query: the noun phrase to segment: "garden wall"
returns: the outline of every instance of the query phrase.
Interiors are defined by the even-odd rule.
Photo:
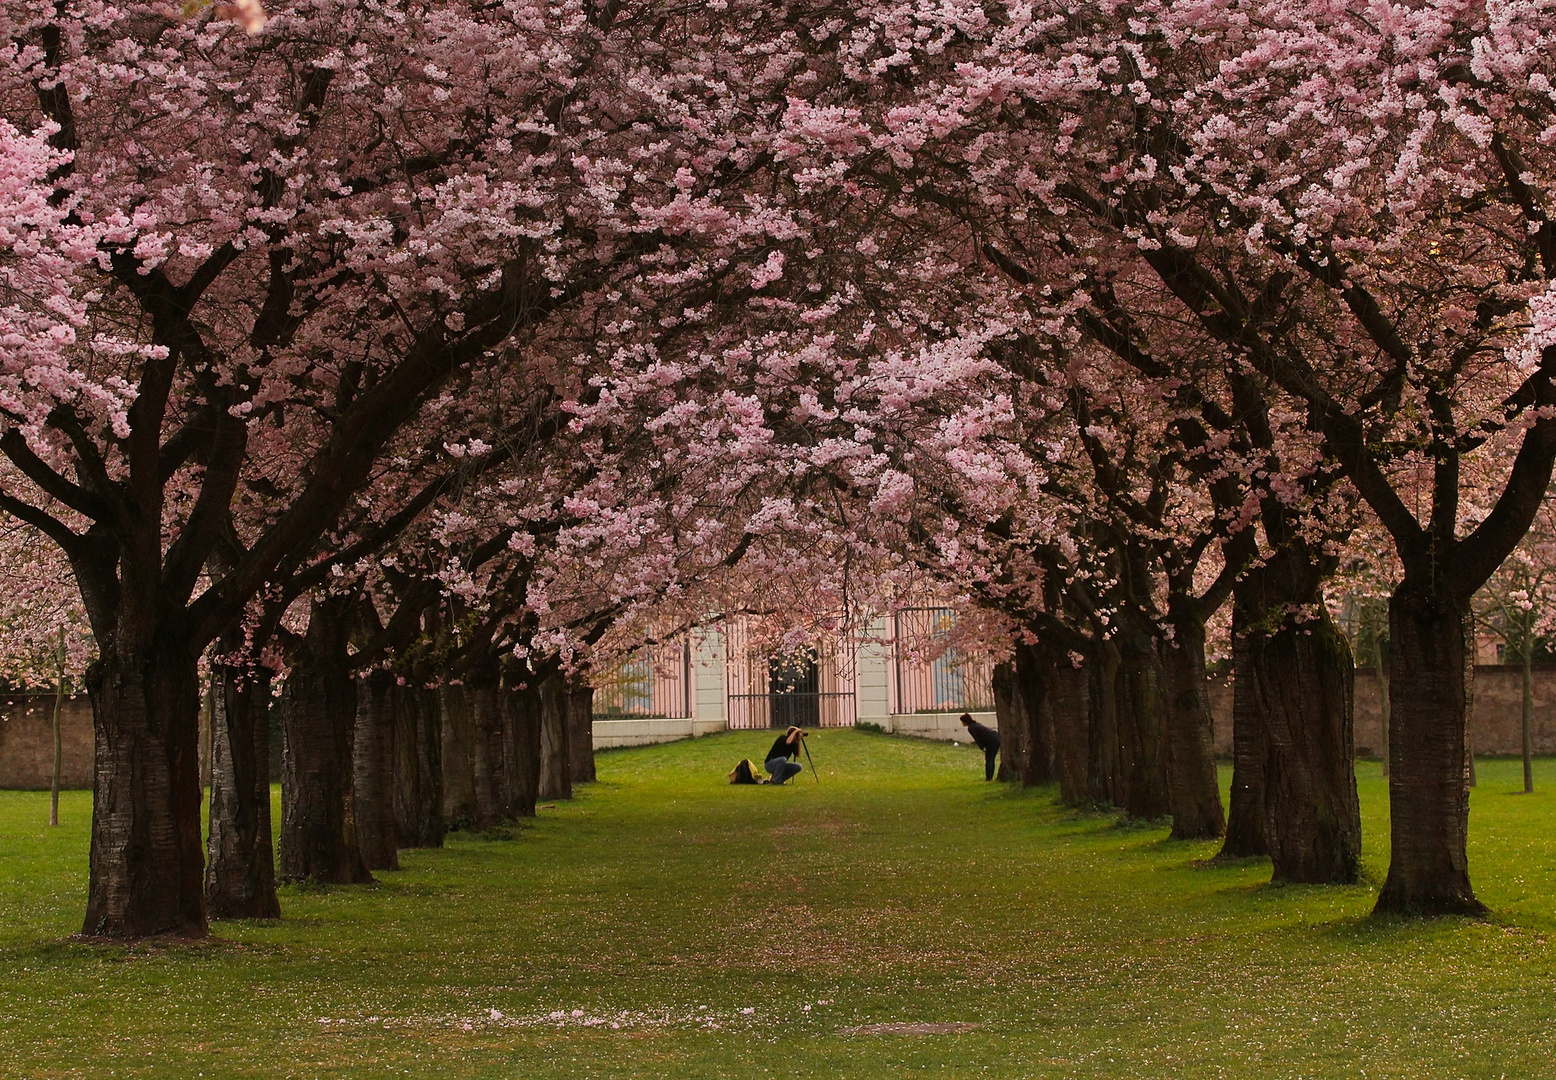
[[[966,729],[960,722],[960,712],[952,713],[932,713],[892,714],[888,730],[894,733],[942,741],[971,742]],[[992,728],[997,728],[997,720],[994,712],[972,712],[974,720]]]
[[[44,790],[50,787],[53,694],[0,697],[0,788]],[[1477,755],[1516,755],[1520,753],[1521,669],[1515,665],[1477,665],[1471,735]],[[62,714],[62,786],[70,790],[91,788],[93,737],[90,701],[83,695],[66,698]],[[668,741],[723,729],[721,721],[595,721],[595,746],[601,748]],[[1537,754],[1556,754],[1556,664],[1534,667],[1533,746]],[[1355,735],[1358,757],[1376,757],[1381,747],[1379,693],[1375,674],[1368,669],[1357,672]],[[889,717],[893,731],[933,739],[965,738],[955,714],[916,714]],[[1225,678],[1212,679],[1209,689],[1218,755],[1231,755],[1231,685]],[[980,721],[993,725],[992,715],[976,714]]]
[[[1521,755],[1521,723],[1522,673],[1518,665],[1476,665],[1474,699],[1470,728],[1473,751],[1480,755]],[[1355,740],[1358,757],[1379,757],[1383,745],[1381,703],[1376,673],[1369,668],[1356,672],[1355,701]],[[1556,754],[1556,664],[1536,664],[1533,670],[1533,698],[1532,729],[1535,754]],[[1217,754],[1230,757],[1232,741],[1231,726],[1232,689],[1228,680],[1219,678],[1211,680],[1210,692]]]
[[[55,698],[53,694],[0,697],[0,788],[46,790],[50,788],[53,756],[53,736],[52,721]],[[90,702],[85,695],[65,698],[61,715],[62,756],[61,787],[69,789],[91,788],[93,763],[93,728]]]
[[[725,730],[723,719],[708,721],[686,718],[664,719],[636,719],[594,720],[592,726],[593,745],[596,750],[661,743],[696,737]]]

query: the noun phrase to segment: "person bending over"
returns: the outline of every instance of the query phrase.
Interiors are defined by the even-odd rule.
[[[997,731],[974,721],[970,714],[965,713],[960,716],[961,723],[966,727],[974,743],[984,751],[986,763],[986,781],[994,779],[996,758],[1000,749],[1000,740]]]
[[[797,759],[801,751],[801,740],[805,737],[800,727],[790,726],[785,733],[776,740],[768,754],[765,763],[765,768],[770,777],[769,783],[780,785],[803,770]]]

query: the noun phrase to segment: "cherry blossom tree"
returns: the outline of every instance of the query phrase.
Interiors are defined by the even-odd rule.
[[[589,307],[581,322],[641,319],[649,297],[729,269],[754,290],[782,274],[783,257],[770,243],[797,235],[797,223],[748,181],[762,157],[742,135],[782,109],[783,64],[744,43],[788,35],[781,12],[764,7],[678,23],[686,50],[670,50],[653,6],[413,4],[386,10],[342,2],[268,6],[265,27],[252,35],[212,12],[181,20],[157,4],[7,5],[0,90],[8,173],[5,198],[29,208],[2,242],[12,290],[3,451],[23,478],[0,494],[2,508],[50,536],[69,556],[99,650],[90,678],[100,737],[92,870],[85,931],[113,936],[205,932],[195,759],[196,658],[268,584],[307,562],[367,482],[389,443],[464,371],[498,362],[522,370],[525,341],[562,312]],[[231,557],[213,577],[211,555],[222,547]]]
[[[0,524],[0,680],[14,690],[54,689],[62,674],[69,686],[78,687],[95,653],[94,644],[69,567],[56,546],[29,527],[13,520]]]
[[[1451,6],[1309,4],[1298,7],[1272,2],[1023,8],[1009,18],[966,6],[865,10],[840,30],[839,64],[855,88],[793,107],[793,128],[836,149],[844,177],[957,210],[1040,277],[1054,316],[1083,322],[1100,299],[1095,283],[1152,294],[1122,308],[1143,332],[1191,327],[1290,405],[1391,536],[1404,568],[1391,600],[1391,872],[1377,904],[1380,912],[1478,913],[1465,858],[1470,597],[1518,543],[1541,502],[1556,454],[1548,309],[1556,252],[1546,211],[1552,25],[1539,6],[1515,3]],[[1486,453],[1508,461],[1486,514],[1464,520],[1464,463]],[[1431,474],[1430,499],[1417,514],[1400,498],[1399,476],[1418,462]],[[1322,647],[1302,665],[1347,671],[1342,638],[1325,628]],[[1322,581],[1328,539],[1319,534],[1313,567]],[[1316,594],[1291,599],[1325,622]]]

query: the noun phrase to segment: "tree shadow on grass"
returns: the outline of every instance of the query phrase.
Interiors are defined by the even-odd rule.
[[[268,944],[245,942],[212,933],[204,937],[174,934],[158,935],[132,940],[77,934],[60,939],[44,940],[6,952],[29,955],[36,960],[55,963],[87,959],[117,963],[135,962],[173,956],[181,958],[219,958],[223,956],[260,951],[272,951]],[[236,925],[277,926],[283,920],[232,920]]]
[[[1526,928],[1500,924],[1495,914],[1485,918],[1457,915],[1426,917],[1411,917],[1391,913],[1375,914],[1369,909],[1367,913],[1335,919],[1321,928],[1323,936],[1338,943],[1375,946],[1396,943],[1418,943],[1428,938],[1459,934],[1465,931],[1498,932],[1523,932]]]
[[[1360,894],[1375,895],[1378,886],[1366,880],[1350,885],[1321,885],[1276,881],[1262,875],[1257,881],[1230,879],[1213,889],[1215,895],[1229,901],[1240,900],[1266,906],[1277,905],[1290,906],[1294,914],[1307,916],[1319,914],[1306,905],[1313,901],[1332,901],[1339,898],[1350,899]],[[1207,860],[1195,865],[1196,870],[1221,870],[1236,871],[1258,868],[1268,873],[1270,865],[1268,858],[1256,857],[1224,861]],[[1303,919],[1309,925],[1327,925],[1335,919],[1352,919],[1350,915]]]
[[[1128,817],[1115,811],[1111,811],[1115,816],[1115,821],[1113,827],[1116,831],[1131,833],[1147,833],[1170,828],[1172,823],[1170,816],[1163,816],[1152,818],[1134,818]],[[1171,836],[1161,837],[1158,842],[1163,843],[1171,841]]]
[[[277,892],[281,897],[289,896],[313,897],[339,894],[352,895],[363,892],[376,892],[395,879],[384,879],[375,877],[372,881],[352,884],[323,883],[311,880],[300,880],[277,882]],[[403,872],[403,867],[399,870],[374,870],[373,874],[398,874]]]

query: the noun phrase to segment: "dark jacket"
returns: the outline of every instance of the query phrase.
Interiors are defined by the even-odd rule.
[[[787,742],[787,732],[777,739],[764,760],[771,760],[775,758],[798,758],[800,753],[800,738],[796,739],[793,745]]]
[[[968,732],[975,744],[985,751],[999,749],[1000,741],[997,731],[979,723],[975,722],[966,726]]]

